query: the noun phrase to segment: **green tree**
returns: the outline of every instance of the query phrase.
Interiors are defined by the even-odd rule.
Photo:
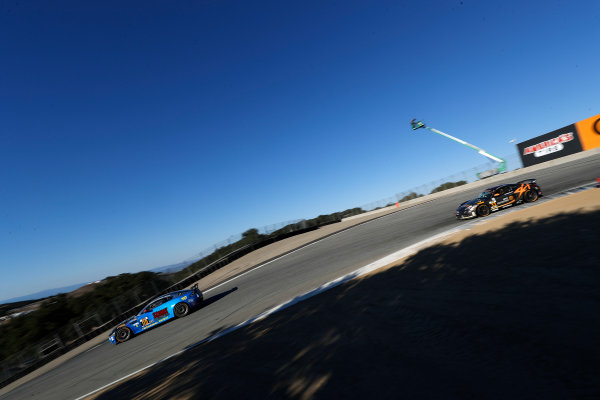
[[[401,200],[400,198],[399,202],[403,202],[418,198],[424,196],[420,194],[415,193],[417,192],[412,192],[407,195],[405,195]]]
[[[463,180],[455,182],[447,182],[440,185],[431,191],[431,194],[438,192],[440,192],[451,188],[460,186],[466,184],[467,182]]]

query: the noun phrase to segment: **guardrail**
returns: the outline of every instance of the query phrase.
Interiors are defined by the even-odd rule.
[[[524,174],[532,174],[539,170],[558,165],[569,163],[576,160],[593,157],[600,154],[600,148],[598,148],[566,156],[540,164],[524,168],[515,169],[504,173],[480,180],[469,182],[463,185],[444,190],[439,192],[423,195],[423,196],[400,203],[400,208],[406,208],[443,197],[455,194],[463,191],[467,191],[480,186],[484,183],[490,187],[497,183],[499,183],[511,181],[514,176]],[[396,208],[396,204],[378,208],[368,212],[374,214],[385,212]],[[344,221],[362,217],[366,214],[359,214],[351,217],[344,218]],[[387,198],[388,201],[394,198]],[[374,204],[383,202],[381,201]]]
[[[183,289],[191,285],[200,279],[253,251],[290,237],[318,229],[323,224],[304,228],[267,238],[256,243],[250,244],[234,251],[209,264],[185,278],[145,299],[135,306],[130,308],[90,331],[85,333],[81,326],[81,321],[73,326],[79,337],[67,344],[63,343],[57,334],[50,340],[38,346],[37,359],[24,361],[22,357],[17,356],[12,363],[5,361],[0,369],[3,373],[4,377],[0,383],[1,388],[39,368],[51,361],[89,341],[125,320],[137,314],[138,310],[153,298],[159,295]],[[96,319],[97,322],[101,322],[96,314],[86,319]],[[342,221],[338,219],[330,221],[326,224]]]

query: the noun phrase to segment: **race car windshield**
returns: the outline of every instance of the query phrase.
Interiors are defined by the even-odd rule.
[[[491,192],[487,191],[485,191],[481,193],[478,197],[479,198],[489,198],[491,196]]]

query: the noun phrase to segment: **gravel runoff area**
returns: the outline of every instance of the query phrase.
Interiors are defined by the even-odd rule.
[[[586,191],[549,201],[475,224],[469,231],[460,232],[363,278],[350,281],[213,341],[192,348],[91,396],[98,399],[288,398],[299,399],[348,397],[391,398],[532,398],[600,398],[600,347],[596,344],[600,333],[600,253],[597,247],[600,223],[600,188]]]

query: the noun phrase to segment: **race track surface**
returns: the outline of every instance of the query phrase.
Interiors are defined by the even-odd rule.
[[[213,289],[205,291],[206,306],[186,317],[160,326],[118,346],[111,345],[107,342],[75,357],[49,372],[26,383],[4,395],[0,399],[74,399],[82,396],[195,344],[215,333],[238,324],[279,304],[403,248],[464,223],[456,220],[453,213],[459,203],[475,196],[488,185],[485,180],[480,186],[467,192],[447,196],[388,215],[339,233],[300,249]],[[600,176],[600,157],[594,156],[512,178],[511,181],[536,177],[545,195],[551,195],[593,181]]]

